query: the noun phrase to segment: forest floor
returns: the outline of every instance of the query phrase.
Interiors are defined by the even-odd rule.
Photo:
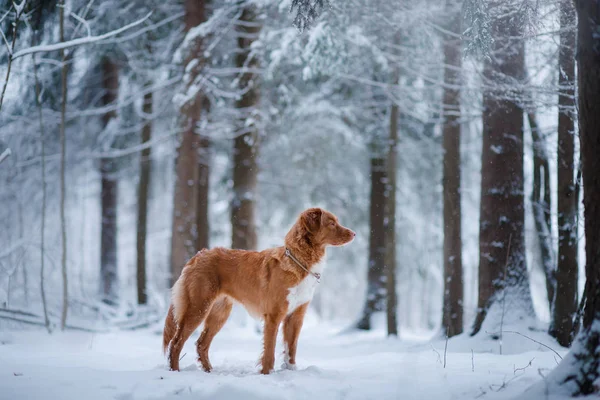
[[[212,373],[206,374],[196,366],[194,342],[198,332],[185,344],[180,372],[168,372],[161,350],[160,327],[138,331],[117,331],[98,334],[79,332],[54,333],[50,335],[43,330],[11,331],[0,332],[0,399],[66,399],[113,399],[122,400],[145,399],[222,399],[230,400],[277,399],[436,399],[510,399],[516,397],[533,399],[539,396],[528,396],[526,391],[531,385],[542,382],[560,358],[553,351],[516,334],[506,334],[502,343],[503,355],[499,355],[499,341],[483,337],[473,338],[460,336],[449,341],[445,352],[446,340],[404,335],[399,339],[386,337],[383,329],[367,332],[341,333],[341,327],[317,322],[314,318],[308,320],[300,337],[296,371],[282,370],[281,337],[278,341],[276,371],[268,376],[260,375],[256,366],[261,350],[261,335],[251,326],[243,328],[230,322],[215,339],[211,349]],[[567,352],[544,334],[530,331],[527,335],[551,347],[562,356]],[[558,399],[564,397],[544,394],[542,398]]]

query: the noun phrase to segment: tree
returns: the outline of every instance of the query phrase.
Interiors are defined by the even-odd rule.
[[[532,316],[533,310],[526,265],[524,231],[525,210],[524,203],[523,140],[523,109],[519,102],[521,94],[514,84],[524,79],[524,47],[521,17],[509,12],[514,5],[509,2],[494,1],[489,9],[495,16],[491,24],[492,35],[495,39],[489,56],[484,63],[483,124],[480,221],[479,226],[479,287],[478,308],[472,334],[479,332],[485,319],[489,318],[492,323],[504,322],[504,309],[508,301],[511,310],[510,317],[512,322]],[[495,324],[492,329],[499,329]]]
[[[558,218],[558,254],[556,274],[557,288],[552,311],[552,320],[549,332],[562,346],[570,346],[573,339],[574,329],[574,317],[577,311],[578,295],[577,289],[578,275],[577,246],[577,232],[578,194],[576,189],[575,176],[574,144],[575,138],[575,94],[574,90],[575,70],[575,48],[576,44],[575,31],[569,28],[576,24],[575,10],[571,1],[563,0],[560,4],[560,26],[561,24],[559,59],[559,101],[557,162],[558,170],[557,212]]]
[[[392,260],[395,242],[389,242],[388,237],[392,228],[389,216],[391,201],[389,197],[392,193],[390,186],[392,163],[396,166],[395,155],[397,142],[397,132],[398,110],[397,105],[391,104],[387,93],[376,87],[368,87],[364,90],[364,103],[371,103],[370,108],[364,116],[364,120],[361,124],[360,129],[366,131],[369,136],[370,168],[369,172],[371,185],[369,199],[369,250],[367,272],[367,291],[361,316],[356,325],[357,329],[371,330],[371,318],[374,313],[386,310],[387,302],[388,274],[395,272],[388,269],[385,263],[396,264]],[[373,80],[383,80],[385,74],[377,73],[377,67],[373,74]],[[394,117],[388,114],[392,111],[396,113]],[[392,136],[396,136],[394,143],[392,143]]]
[[[186,73],[184,77],[183,101],[180,105],[180,115],[179,122],[182,131],[176,161],[176,178],[174,194],[171,248],[171,285],[177,280],[184,266],[188,260],[197,250],[197,228],[204,221],[207,227],[208,215],[199,215],[198,210],[198,194],[203,188],[198,178],[200,161],[199,154],[207,152],[206,143],[196,131],[197,125],[200,120],[204,96],[197,86],[197,80],[201,78],[201,74],[204,64],[202,37],[196,32],[189,32],[194,28],[206,21],[205,1],[185,0],[184,5],[185,12],[184,18],[186,37],[180,50],[183,54],[184,62],[183,68]],[[208,168],[207,159],[203,159],[204,165]],[[201,183],[208,185],[208,178]]]
[[[444,56],[444,84],[443,105],[444,109],[443,138],[444,153],[443,170],[444,245],[443,252],[444,274],[444,289],[442,319],[442,328],[449,338],[463,332],[463,286],[462,263],[461,211],[460,142],[460,114],[461,57],[460,46],[460,9],[457,9],[457,2],[448,2],[446,6],[449,12],[449,20],[443,40]]]
[[[258,128],[259,114],[258,106],[259,102],[259,87],[258,76],[255,71],[259,66],[259,61],[251,46],[258,38],[261,26],[256,17],[256,10],[251,6],[246,6],[243,10],[237,24],[238,38],[237,37],[238,49],[236,57],[236,66],[240,72],[238,81],[241,97],[236,102],[236,107],[239,112],[239,118],[233,152],[233,197],[231,205],[232,248],[243,249],[256,249],[257,245],[255,206],[258,169],[257,160],[260,136]]]
[[[136,239],[137,247],[137,262],[136,267],[137,289],[137,294],[138,304],[147,304],[146,279],[146,251],[147,229],[148,198],[150,183],[151,161],[151,147],[145,147],[140,154],[140,171],[138,187],[138,204],[137,235]],[[145,119],[141,133],[141,140],[142,144],[149,145],[152,131],[152,123],[151,119],[153,107],[153,96],[152,92],[148,92],[143,96],[142,114]]]
[[[534,221],[538,239],[542,263],[546,280],[547,298],[551,312],[554,299],[556,286],[554,254],[552,244],[551,226],[550,183],[550,173],[549,160],[545,146],[545,142],[539,129],[534,112],[528,111],[527,116],[532,136],[533,158],[533,185],[531,197]]]
[[[60,136],[60,213],[61,235],[61,269],[63,285],[63,299],[61,319],[61,330],[65,330],[68,310],[68,285],[67,262],[67,244],[65,204],[66,200],[66,134],[65,130],[66,120],[66,109],[68,84],[67,80],[68,72],[68,64],[65,49],[59,51],[62,64],[61,69],[61,87],[62,97],[61,101]],[[64,27],[64,14],[65,2],[62,0],[60,4],[59,19],[60,42],[65,42]]]
[[[386,161],[381,152],[376,151],[372,151],[373,156],[370,162],[370,180],[371,184],[369,205],[370,203],[369,224],[370,229],[369,236],[368,270],[367,281],[367,294],[361,317],[356,326],[359,329],[366,330],[370,330],[371,326],[371,317],[374,312],[383,311],[385,306],[383,302],[386,293],[385,264],[385,192],[388,172],[386,166]]]
[[[600,42],[597,33],[600,29],[600,3],[588,0],[576,0],[576,5],[578,20],[577,48],[579,135],[581,147],[582,165],[586,250],[586,287],[587,297],[582,326],[570,357],[566,358],[562,362],[569,365],[569,372],[564,381],[574,383],[574,395],[585,396],[600,392],[600,247],[596,244],[600,243],[600,157],[600,134],[598,130],[600,123],[600,53],[598,49]]]
[[[397,162],[398,130],[399,106],[394,100],[391,106],[388,151],[386,163],[387,175],[387,181],[385,197],[385,253],[384,260],[385,264],[386,290],[386,305],[387,327],[388,335],[398,335],[397,309],[396,276],[396,193],[397,180],[396,176]],[[398,71],[395,71],[394,83],[398,84],[399,80],[398,75]]]
[[[117,281],[118,277],[117,268],[117,211],[118,187],[116,161],[112,158],[101,158],[100,162],[101,182],[101,211],[102,215],[101,232],[101,290],[103,302],[114,305],[118,295]],[[104,129],[111,130],[110,121],[117,116],[115,106],[119,88],[119,69],[116,61],[109,56],[104,56],[101,60],[102,77],[104,93],[102,97],[102,104],[109,109],[102,117]]]
[[[197,249],[209,248],[210,227],[209,220],[209,199],[210,177],[211,153],[211,144],[209,138],[205,136],[201,136],[199,141],[198,178],[198,185],[196,211],[196,229],[197,233],[196,244]],[[205,96],[202,110],[207,114],[209,113],[210,103]]]
[[[48,308],[45,289],[45,236],[46,214],[47,190],[46,182],[45,137],[45,133],[43,119],[43,113],[41,101],[41,89],[39,81],[37,60],[35,54],[32,54],[33,68],[34,72],[36,104],[38,109],[38,114],[40,134],[41,160],[40,159],[41,169],[41,185],[42,197],[40,215],[41,224],[40,231],[40,291],[44,320],[44,325],[50,334],[52,331],[48,314]],[[37,32],[33,32],[31,38],[32,46],[34,46],[38,36]]]

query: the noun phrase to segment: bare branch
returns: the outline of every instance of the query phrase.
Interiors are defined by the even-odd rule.
[[[10,148],[6,148],[0,155],[0,164],[8,158],[12,153]]]
[[[69,15],[71,16],[78,21],[79,21],[81,25],[85,26],[87,33],[87,37],[91,37],[91,29],[88,22],[84,19],[75,13],[74,12],[70,12]]]
[[[40,45],[31,47],[14,53],[11,59],[13,60],[29,54],[43,52],[48,52],[67,49],[73,47],[95,43],[115,36],[121,33],[141,24],[149,18],[153,14],[150,11],[146,16],[134,22],[117,29],[98,36],[89,36],[49,45]]]
[[[13,23],[13,34],[12,43],[9,47],[7,41],[3,34],[4,39],[6,43],[9,55],[6,75],[2,91],[0,95],[0,110],[1,110],[5,93],[6,91],[10,75],[12,65],[14,49],[16,41],[18,27],[20,19],[23,9],[26,0],[23,0],[21,4],[18,7],[13,1],[13,6],[16,10],[16,15],[15,20]]]

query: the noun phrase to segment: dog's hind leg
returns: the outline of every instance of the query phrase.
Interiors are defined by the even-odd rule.
[[[204,329],[200,337],[196,343],[197,349],[198,359],[202,365],[204,371],[209,372],[213,369],[209,359],[209,349],[212,341],[215,336],[220,330],[226,322],[232,310],[232,301],[226,295],[216,301],[213,305],[210,312],[205,321]]]
[[[179,359],[181,351],[186,341],[197,327],[203,322],[210,310],[217,296],[213,291],[202,299],[194,302],[195,304],[191,305],[178,323],[176,332],[169,345],[168,359],[169,359],[170,370],[179,371]]]

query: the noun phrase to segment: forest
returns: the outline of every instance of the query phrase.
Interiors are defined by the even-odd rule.
[[[0,398],[195,399],[322,399],[556,399],[599,396],[600,390],[600,1],[591,0],[0,0]],[[258,251],[284,245],[284,238],[303,211],[314,206],[327,210],[357,234],[352,243],[328,250],[321,264],[325,268],[308,308],[298,343],[298,370],[285,370],[288,344],[278,339],[275,371],[262,377],[256,367],[265,327],[237,304],[211,351],[214,368],[208,375],[197,366],[193,340],[182,349],[181,372],[171,371],[160,349],[172,289],[187,262],[200,251],[217,247]]]

